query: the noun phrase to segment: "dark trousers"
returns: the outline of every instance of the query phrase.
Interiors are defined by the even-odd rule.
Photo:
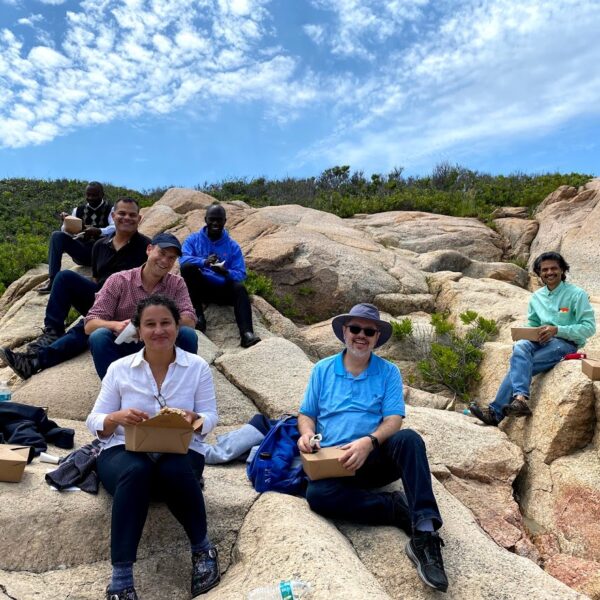
[[[49,244],[48,260],[49,268],[49,276],[51,280],[61,271],[62,254],[67,253],[77,265],[90,266],[93,242],[88,242],[81,239],[75,239],[65,232],[60,231],[56,231],[52,233]]]
[[[54,279],[46,310],[44,325],[60,333],[64,331],[65,321],[72,306],[84,317],[95,301],[95,294],[99,288],[97,283],[70,270],[66,270],[58,273]]]
[[[203,315],[203,304],[233,305],[235,317],[240,334],[253,331],[251,307],[248,293],[243,283],[228,280],[221,286],[207,280],[196,266],[189,264],[184,264],[181,269],[181,274],[185,281],[194,307],[198,316]]]
[[[84,321],[82,317],[72,328],[57,340],[50,345],[39,349],[37,354],[41,368],[46,369],[59,364],[84,352],[88,349],[88,344],[89,336],[86,335],[84,328]]]
[[[134,562],[151,500],[165,501],[169,509],[183,527],[192,544],[200,544],[205,538],[207,531],[205,503],[199,482],[204,466],[204,457],[191,449],[186,455],[174,454],[163,454],[155,461],[145,453],[126,451],[124,444],[101,451],[97,461],[97,468],[100,480],[108,492],[113,496],[111,534],[111,563]]]
[[[379,488],[402,478],[413,528],[424,520],[432,518],[435,530],[441,526],[442,520],[433,492],[429,467],[424,442],[418,433],[409,429],[403,429],[391,436],[379,448],[372,451],[364,464],[353,477],[324,479],[309,482],[306,495],[307,500],[312,510],[328,518],[337,518],[355,522],[376,525],[399,525],[400,520],[390,492],[374,491],[370,488]]]

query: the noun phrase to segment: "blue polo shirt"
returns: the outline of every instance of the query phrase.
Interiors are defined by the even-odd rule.
[[[316,423],[316,432],[323,435],[322,447],[334,446],[347,443],[374,432],[385,417],[393,415],[405,416],[402,380],[398,366],[371,353],[368,368],[356,377],[347,371],[343,365],[343,352],[319,361],[313,368],[301,407],[299,412],[314,419]]]

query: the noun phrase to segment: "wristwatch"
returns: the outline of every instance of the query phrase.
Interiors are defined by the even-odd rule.
[[[374,435],[370,434],[368,434],[367,437],[370,438],[371,441],[373,446],[373,449],[375,449],[379,448],[379,441]]]

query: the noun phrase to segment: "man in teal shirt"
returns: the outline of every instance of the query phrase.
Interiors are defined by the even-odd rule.
[[[529,302],[527,327],[540,327],[539,342],[520,340],[515,343],[510,361],[510,368],[499,388],[494,401],[487,408],[472,404],[470,408],[473,415],[488,425],[497,426],[505,416],[530,416],[531,411],[528,405],[531,380],[533,375],[550,370],[567,354],[575,352],[584,345],[587,339],[595,333],[595,316],[586,292],[580,288],[565,281],[569,266],[562,256],[555,252],[547,252],[538,256],[533,265],[534,272],[540,277],[545,286],[533,294]]]

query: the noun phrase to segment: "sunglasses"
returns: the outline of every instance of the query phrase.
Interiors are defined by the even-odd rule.
[[[377,333],[379,333],[379,330],[372,328],[364,328],[357,325],[348,325],[346,326],[352,334],[357,335],[362,331],[366,337],[373,337]]]

